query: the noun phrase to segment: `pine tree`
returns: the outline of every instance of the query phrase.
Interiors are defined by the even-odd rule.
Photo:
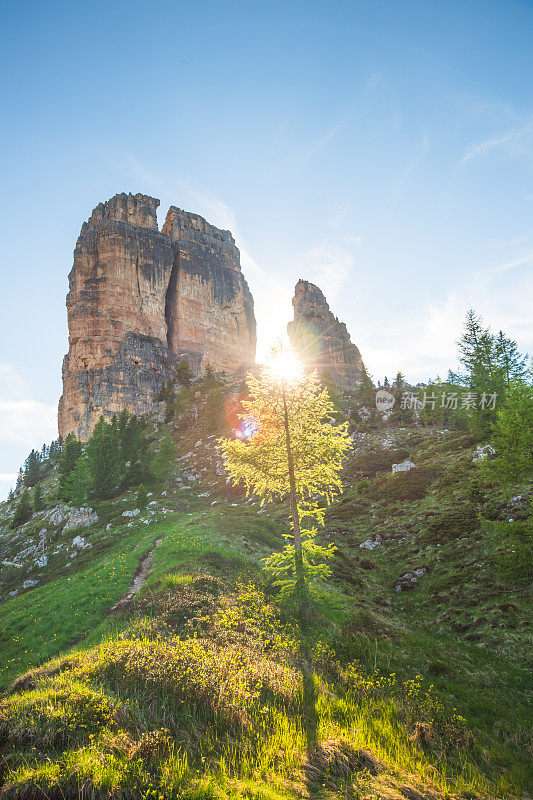
[[[24,484],[26,487],[31,488],[35,486],[39,480],[41,469],[41,462],[39,453],[33,449],[32,449],[24,464]]]
[[[82,456],[82,446],[73,433],[70,433],[65,440],[64,446],[58,460],[59,490],[61,499],[69,500],[70,484],[70,476],[76,467],[78,459]]]
[[[61,454],[63,445],[63,444],[61,435],[57,440],[52,441],[50,445],[49,450],[48,456],[53,465],[58,461]]]
[[[91,487],[95,496],[98,500],[109,498],[117,489],[121,480],[121,462],[120,443],[118,433],[118,423],[107,424],[102,415],[95,427],[86,447],[86,455],[88,467],[91,478]]]
[[[265,566],[285,593],[295,593],[302,610],[306,600],[309,581],[330,574],[322,559],[331,557],[334,547],[323,548],[315,543],[316,527],[303,528],[302,521],[323,523],[324,509],[317,501],[327,504],[343,489],[339,475],[344,457],[351,443],[346,424],[332,425],[330,419],[334,410],[326,390],[321,388],[316,372],[311,375],[289,379],[277,377],[275,368],[263,368],[259,379],[251,376],[248,380],[249,400],[242,401],[244,429],[254,433],[247,439],[220,439],[218,445],[224,459],[226,469],[235,484],[242,483],[249,494],[256,493],[265,501],[290,497],[292,537],[282,553],[276,553],[266,560]]]
[[[370,408],[375,408],[375,388],[371,378],[365,366],[363,365],[360,383],[356,391],[356,398],[359,403]]]
[[[87,459],[83,454],[77,461],[74,469],[70,472],[65,481],[64,498],[75,505],[80,506],[86,502],[91,488],[91,476]]]
[[[449,372],[449,380],[453,383],[467,387],[482,397],[496,396],[498,404],[503,403],[513,380],[523,380],[526,373],[526,358],[521,356],[515,342],[507,337],[500,331],[496,337],[492,335],[489,328],[485,328],[480,317],[471,309],[467,314],[464,334],[458,343],[459,349],[459,360],[464,370],[459,373]],[[468,421],[471,432],[481,437],[489,435],[496,418],[496,404],[486,405],[469,410]]]
[[[482,470],[505,486],[511,485],[524,478],[533,477],[533,388],[522,381],[515,379],[511,382],[506,400],[497,413],[497,417],[493,427],[491,440],[496,452],[496,458],[485,461],[480,461],[479,465]]]
[[[525,380],[527,376],[527,356],[522,356],[519,351],[517,343],[509,338],[500,330],[494,340],[495,359],[503,381],[506,387],[510,387],[512,380]]]
[[[119,441],[121,467],[123,475],[122,484],[124,488],[141,483],[149,477],[149,463],[151,455],[149,447],[150,443],[146,434],[146,423],[142,420],[124,410],[118,417],[117,430]]]
[[[33,506],[34,512],[39,512],[44,508],[43,495],[41,484],[37,484],[34,490],[33,495]]]
[[[22,494],[17,506],[11,523],[11,527],[14,528],[18,527],[28,521],[32,516],[32,507],[29,490],[25,489]]]
[[[194,377],[194,373],[193,373],[188,359],[184,358],[180,360],[180,361],[176,369],[175,374],[178,381],[182,386],[189,387]]]
[[[7,499],[7,502],[10,503],[14,498],[14,493],[12,488],[10,488]]]

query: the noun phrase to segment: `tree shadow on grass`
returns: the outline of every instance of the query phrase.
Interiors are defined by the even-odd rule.
[[[313,646],[317,642],[312,627],[301,617],[299,621],[300,635],[299,668],[302,679],[302,697],[301,720],[306,742],[306,753],[303,766],[303,775],[308,797],[317,800],[330,796],[331,791],[340,792],[341,797],[352,798],[359,796],[356,786],[360,778],[376,775],[381,769],[382,765],[369,751],[357,750],[347,741],[340,739],[319,740],[319,719],[317,711],[318,692],[317,687],[317,678],[313,662]]]

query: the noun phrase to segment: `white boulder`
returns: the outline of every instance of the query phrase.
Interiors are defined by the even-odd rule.
[[[93,510],[93,509],[87,506],[88,507],[82,507],[78,509],[72,509],[69,514],[66,525],[64,527],[64,531],[66,531],[81,527],[86,527],[98,521],[98,515]]]
[[[411,460],[406,460],[400,463],[392,465],[392,473],[407,472],[416,467],[416,466]]]
[[[479,461],[485,460],[492,456],[494,456],[496,452],[494,448],[489,444],[483,446],[477,445],[472,461],[475,463]]]
[[[72,547],[75,547],[79,549],[86,549],[91,548],[92,545],[88,542],[82,536],[78,535],[73,539],[72,543]]]

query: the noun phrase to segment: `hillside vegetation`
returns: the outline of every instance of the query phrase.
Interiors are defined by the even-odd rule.
[[[337,397],[339,417],[352,419],[353,448],[344,469],[345,493],[329,507],[319,541],[337,546],[330,579],[317,585],[307,626],[298,625],[291,603],[282,602],[261,560],[283,547],[288,515],[285,502],[261,504],[228,486],[214,443],[232,425],[227,402],[236,388],[211,377],[162,395],[161,417],[145,423],[151,456],[161,454],[155,472],[147,461],[142,487],[118,475],[108,497],[90,498],[81,506],[59,500],[61,476],[57,463],[47,463],[38,476],[43,507],[15,528],[12,521],[20,495],[0,507],[2,573],[0,742],[2,798],[262,798],[424,800],[526,797],[531,781],[529,754],[531,725],[530,682],[531,478],[523,473],[505,488],[473,461],[481,435],[441,420],[353,418],[354,397]],[[391,465],[410,459],[417,467],[393,475]]]

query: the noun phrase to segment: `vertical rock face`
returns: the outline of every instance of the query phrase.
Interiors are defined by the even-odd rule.
[[[174,268],[167,297],[168,346],[177,355],[187,357],[192,365],[205,366],[210,363],[215,371],[234,372],[255,362],[256,328],[253,300],[240,268],[240,255],[230,232],[221,230],[209,224],[200,216],[185,212],[173,206],[168,212],[163,230],[173,244]]]
[[[255,322],[253,302],[239,265],[239,253],[229,232],[216,229],[200,217],[172,208],[169,212],[163,233],[158,231],[156,214],[159,200],[143,195],[119,194],[107,202],[98,205],[82,228],[75,250],[67,298],[69,349],[63,364],[63,391],[58,411],[59,431],[63,438],[72,431],[82,440],[87,439],[102,413],[107,418],[125,408],[133,413],[144,413],[152,407],[154,396],[164,380],[172,375],[180,357],[187,356],[197,371],[210,362],[215,370],[232,372],[255,361]]]
[[[309,369],[317,369],[321,377],[332,381],[345,390],[358,386],[362,376],[363,363],[359,350],[351,341],[345,324],[340,322],[332,313],[322,291],[315,285],[301,279],[296,286],[293,300],[294,320],[288,324],[287,330],[292,347],[296,350],[302,360]]]

